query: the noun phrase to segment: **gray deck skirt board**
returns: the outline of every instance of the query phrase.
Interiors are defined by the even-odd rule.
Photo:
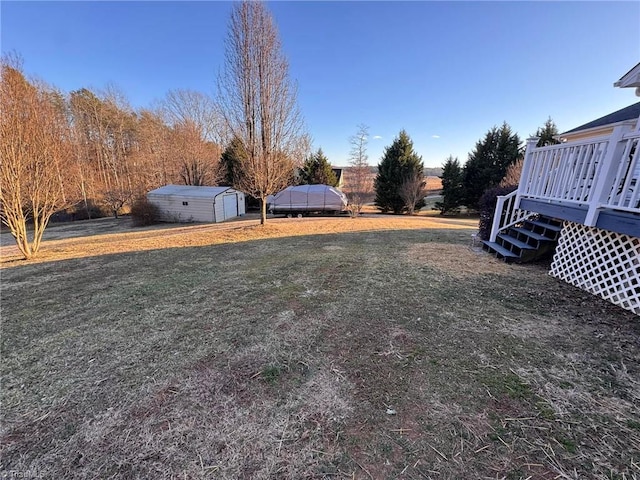
[[[603,210],[599,215],[597,220],[596,227],[602,229],[627,235],[633,237],[640,238],[640,215],[635,215],[631,213],[611,211],[612,210]]]
[[[543,215],[576,223],[584,224],[587,211],[587,207],[582,207],[571,205],[556,203],[550,203],[546,201],[522,198],[520,204],[521,209],[527,210],[539,213]],[[600,212],[597,219],[596,227],[601,229],[619,233],[635,237],[640,238],[640,215],[626,212],[620,212],[605,209]]]
[[[522,198],[520,204],[520,209],[522,209],[536,212],[546,216],[583,224],[587,213],[587,207],[581,207],[573,205],[554,203],[550,203],[546,201]]]

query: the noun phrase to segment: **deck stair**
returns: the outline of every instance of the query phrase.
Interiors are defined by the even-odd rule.
[[[562,229],[562,221],[541,215],[537,215],[505,230],[498,234],[495,242],[483,241],[483,249],[493,254],[498,258],[510,263],[525,263],[534,261],[550,254],[554,251],[559,236]]]

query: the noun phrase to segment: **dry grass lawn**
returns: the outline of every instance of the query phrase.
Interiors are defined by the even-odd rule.
[[[94,479],[166,478],[217,479],[335,478],[382,479],[631,479],[640,478],[640,328],[638,317],[550,277],[546,265],[506,265],[471,247],[475,221],[424,216],[410,218],[377,215],[358,219],[339,218],[275,221],[260,229],[250,221],[219,226],[199,225],[132,229],[123,218],[50,228],[40,259],[19,261],[3,232],[0,270],[2,301],[1,476]]]
[[[45,232],[43,246],[38,256],[29,263],[38,263],[109,254],[170,248],[203,246],[292,236],[335,233],[426,228],[476,229],[477,220],[441,217],[434,213],[417,216],[393,216],[368,214],[356,220],[346,216],[334,217],[306,217],[301,220],[296,218],[290,219],[279,217],[272,219],[263,227],[257,228],[259,221],[255,219],[245,220],[239,218],[235,221],[218,224],[165,224],[142,228],[133,227],[128,217],[112,218],[52,225]],[[17,264],[25,264],[10,234],[5,230],[0,236],[0,268]]]

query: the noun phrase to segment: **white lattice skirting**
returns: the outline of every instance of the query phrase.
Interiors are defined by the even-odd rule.
[[[599,296],[640,316],[640,239],[608,231],[570,222],[565,222],[552,263],[550,274],[555,277],[584,290]]]

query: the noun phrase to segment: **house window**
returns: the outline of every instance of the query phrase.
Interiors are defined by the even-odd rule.
[[[183,201],[182,204],[184,206],[188,206],[188,201]]]

